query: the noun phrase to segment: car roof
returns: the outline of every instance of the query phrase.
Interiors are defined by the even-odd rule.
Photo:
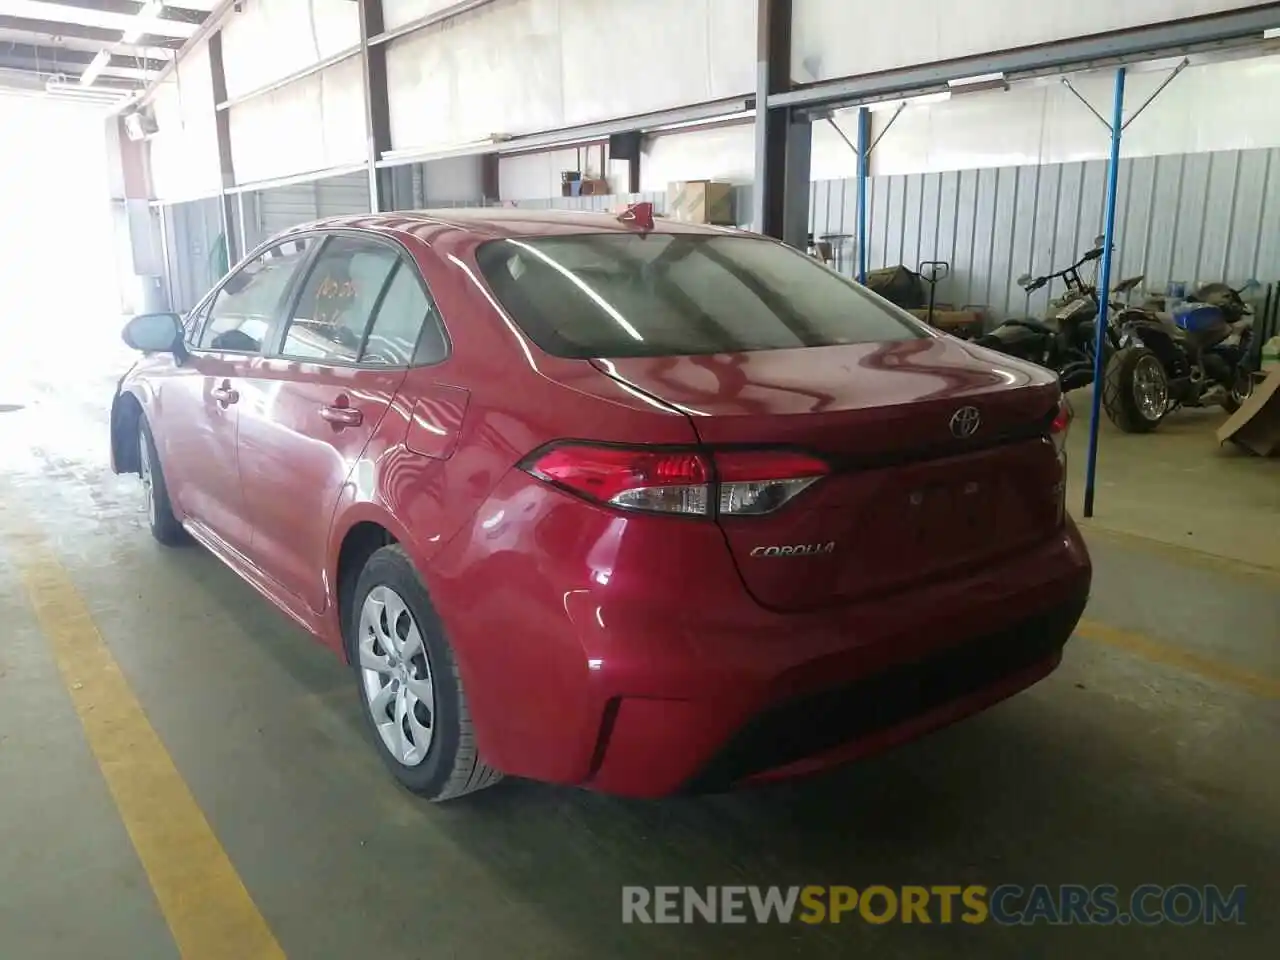
[[[634,224],[620,221],[617,214],[604,212],[508,207],[487,207],[405,211],[330,218],[296,226],[284,234],[320,229],[358,229],[393,234],[411,234],[425,240],[436,239],[448,233],[465,233],[489,239],[536,237],[593,233],[640,233]],[[740,232],[733,228],[717,227],[674,220],[656,216],[652,233],[716,235]]]

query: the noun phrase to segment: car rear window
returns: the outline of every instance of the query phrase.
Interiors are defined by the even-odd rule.
[[[595,234],[491,241],[478,248],[477,261],[485,279],[510,316],[541,349],[554,355],[576,358],[692,355],[905,340],[927,335],[909,315],[790,247],[753,237],[664,234]]]

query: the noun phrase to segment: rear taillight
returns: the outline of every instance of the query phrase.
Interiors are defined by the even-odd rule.
[[[1066,396],[1062,396],[1059,401],[1058,409],[1050,425],[1049,435],[1060,455],[1064,454],[1068,433],[1073,417],[1073,411]]]
[[[1049,438],[1055,447],[1059,468],[1058,476],[1051,492],[1054,500],[1059,525],[1065,520],[1066,510],[1066,469],[1067,461],[1066,446],[1069,430],[1074,413],[1065,395],[1059,398],[1058,409],[1049,427]]]
[[[623,447],[571,444],[563,444],[537,454],[523,466],[532,475],[563,487],[587,498],[629,509],[666,513],[706,515],[710,504],[710,471],[704,457],[693,452],[672,452]]]
[[[778,509],[829,472],[829,466],[821,460],[806,454],[783,451],[721,451],[714,454],[719,491],[717,501],[720,514],[737,516],[766,514]]]
[[[796,452],[764,450],[714,452],[566,443],[539,450],[521,465],[530,474],[592,500],[628,510],[696,516],[726,515],[737,516],[763,515],[775,511],[830,471],[827,463],[817,458]]]

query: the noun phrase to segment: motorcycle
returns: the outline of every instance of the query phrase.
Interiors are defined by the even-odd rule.
[[[1036,277],[1026,273],[1016,281],[1029,294],[1060,278],[1066,287],[1064,294],[1052,301],[1044,321],[1028,318],[1007,320],[992,331],[976,339],[976,343],[1007,355],[1030,361],[1058,372],[1064,392],[1086,386],[1093,381],[1096,320],[1099,310],[1096,284],[1086,283],[1080,275],[1080,268],[1101,259],[1104,239],[1098,236],[1094,247],[1085,252],[1075,263],[1054,273]],[[1111,293],[1121,295],[1137,287],[1144,278],[1137,275],[1117,284]]]
[[[1233,413],[1251,396],[1257,363],[1252,346],[1252,309],[1240,296],[1253,285],[1253,280],[1238,290],[1222,282],[1203,285],[1172,311],[1164,311],[1164,302],[1157,297],[1140,308],[1125,308],[1117,315],[1114,328],[1117,350],[1108,360],[1103,387],[1103,404],[1110,420],[1127,433],[1152,432],[1169,413],[1180,407],[1204,407],[1219,405]]]

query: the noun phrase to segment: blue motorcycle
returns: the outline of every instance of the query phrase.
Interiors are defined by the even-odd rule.
[[[1181,407],[1203,407],[1219,405],[1231,413],[1238,409],[1251,395],[1257,363],[1252,343],[1252,310],[1240,295],[1253,285],[1253,281],[1238,290],[1224,283],[1209,283],[1196,290],[1185,302],[1166,312],[1158,299],[1138,308],[1125,308],[1116,316],[1113,327],[1118,349],[1108,360],[1103,386],[1103,404],[1111,421],[1124,432],[1141,433],[1153,431],[1167,414]]]

